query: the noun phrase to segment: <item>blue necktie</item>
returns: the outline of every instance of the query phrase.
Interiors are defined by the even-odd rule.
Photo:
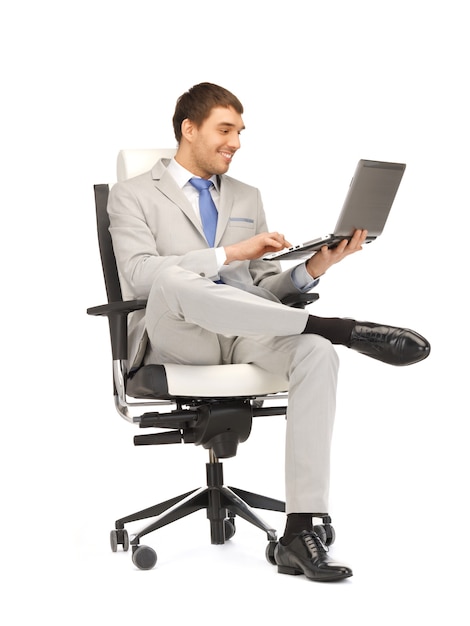
[[[199,209],[204,232],[208,243],[210,247],[214,247],[215,236],[217,224],[218,213],[209,190],[212,184],[210,180],[199,178],[191,178],[189,182],[199,191]]]

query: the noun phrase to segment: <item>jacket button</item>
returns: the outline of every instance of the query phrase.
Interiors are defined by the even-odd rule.
[[[206,276],[204,272],[201,272],[200,275],[201,277],[205,277]]]

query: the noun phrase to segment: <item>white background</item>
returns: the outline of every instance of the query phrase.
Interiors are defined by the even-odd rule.
[[[299,1],[179,2],[100,0],[78,2],[9,2],[3,11],[0,27],[2,70],[1,116],[3,345],[2,372],[2,572],[4,624],[71,624],[184,623],[316,620],[335,625],[349,620],[363,624],[468,623],[468,392],[467,215],[469,204],[468,28],[464,1]],[[208,523],[201,512],[147,538],[160,557],[155,570],[136,571],[128,554],[111,554],[107,538],[116,518],[202,484],[207,452],[190,446],[133,448],[134,429],[114,414],[106,321],[86,316],[86,307],[105,302],[94,224],[93,183],[113,182],[118,149],[174,146],[171,118],[177,96],[198,81],[216,82],[235,92],[244,104],[246,129],[230,174],[261,188],[271,227],[295,241],[331,230],[358,158],[407,162],[407,170],[383,237],[361,253],[332,269],[322,280],[316,314],[355,317],[415,328],[432,342],[431,358],[411,368],[393,368],[342,349],[331,500],[337,538],[331,554],[354,567],[354,578],[338,585],[322,585],[278,574],[264,559],[264,534],[240,520],[235,538],[225,546],[210,546]],[[225,466],[226,483],[283,498],[283,418],[263,418],[255,422],[251,438]],[[264,514],[282,532],[284,516]]]

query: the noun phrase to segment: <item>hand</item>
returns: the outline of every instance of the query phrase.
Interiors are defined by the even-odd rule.
[[[356,230],[349,241],[346,239],[342,241],[334,248],[323,247],[308,260],[306,266],[309,273],[313,278],[317,278],[326,272],[332,266],[351,254],[361,250],[367,236],[367,230]]]
[[[266,233],[261,233],[253,237],[235,244],[230,245],[225,247],[226,258],[225,265],[233,261],[250,260],[257,259],[270,252],[275,252],[293,246],[287,241],[282,234],[276,232]]]

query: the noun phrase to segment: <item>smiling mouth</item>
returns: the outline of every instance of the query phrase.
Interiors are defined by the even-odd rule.
[[[231,161],[234,155],[234,153],[227,152],[223,151],[219,151],[219,154],[225,159],[229,161]]]

